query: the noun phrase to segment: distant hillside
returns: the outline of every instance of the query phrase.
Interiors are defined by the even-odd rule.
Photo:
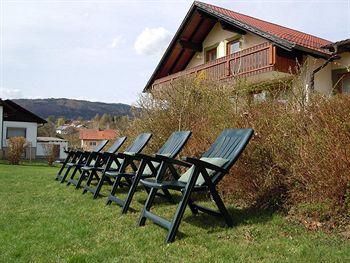
[[[91,119],[97,114],[102,115],[105,113],[115,116],[120,116],[127,115],[131,116],[131,106],[126,104],[118,103],[112,103],[92,102],[88,101],[71,99],[60,98],[58,99],[14,99],[13,101],[43,118],[46,118],[51,115],[58,117],[62,116],[68,119],[76,119],[79,117],[86,119]]]

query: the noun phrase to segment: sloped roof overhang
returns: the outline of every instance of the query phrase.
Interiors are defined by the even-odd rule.
[[[194,50],[188,53],[184,56],[186,49],[182,47],[178,52],[178,54],[174,55],[174,49],[179,46],[179,40],[183,39],[187,39],[187,41],[193,41],[192,37],[196,34],[200,36],[196,39],[202,42],[195,44],[201,44],[205,38],[209,33],[217,21],[218,22],[228,24],[242,32],[249,32],[265,39],[277,46],[287,51],[297,50],[304,53],[309,54],[318,58],[326,58],[330,57],[327,53],[318,51],[314,49],[299,45],[292,42],[269,33],[243,22],[221,13],[209,7],[206,4],[196,1],[192,5],[174,36],[157,66],[146,85],[143,92],[147,92],[151,87],[153,82],[157,79],[174,73],[183,70],[187,65],[195,53]],[[200,16],[200,21],[196,25],[191,25],[198,15]],[[184,36],[184,33],[189,33],[192,26],[191,37]],[[168,60],[172,57],[172,61]]]

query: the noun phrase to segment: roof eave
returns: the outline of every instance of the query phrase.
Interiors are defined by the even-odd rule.
[[[160,70],[161,66],[166,58],[170,53],[173,47],[176,43],[179,36],[182,32],[188,20],[191,16],[194,11],[195,11],[197,3],[195,1],[191,6],[190,10],[187,13],[185,17],[181,23],[180,26],[176,32],[169,45],[163,55],[161,59],[153,73],[152,72],[151,78],[150,78],[142,92],[147,92],[151,86],[154,81],[154,79],[159,70]]]
[[[296,44],[294,47],[294,49],[301,51],[317,58],[319,58],[328,59],[330,56],[331,55],[320,51],[319,51],[312,49],[299,45]]]

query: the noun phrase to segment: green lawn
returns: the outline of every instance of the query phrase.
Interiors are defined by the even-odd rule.
[[[211,262],[233,261],[242,262],[279,262],[284,261],[297,262],[345,262],[350,260],[350,242],[335,234],[331,235],[320,232],[311,232],[298,225],[286,221],[282,216],[275,214],[260,214],[229,208],[239,225],[231,229],[226,228],[222,221],[206,215],[193,216],[188,210],[180,227],[181,232],[174,243],[167,246],[164,242],[166,234],[165,230],[149,222],[142,228],[135,227],[139,212],[146,197],[143,192],[137,192],[132,205],[137,211],[121,216],[119,207],[115,205],[105,207],[105,198],[93,200],[91,194],[82,195],[81,191],[58,183],[54,178],[57,168],[50,168],[40,164],[17,166],[0,164],[1,189],[0,194],[0,262],[50,262],[54,261],[75,262],[130,261],[149,262],[147,261],[170,262],[200,261]],[[175,207],[170,206],[164,201],[158,200],[157,212],[169,218]]]

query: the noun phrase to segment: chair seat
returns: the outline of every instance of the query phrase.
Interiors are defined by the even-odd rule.
[[[165,189],[179,190],[179,191],[183,190],[186,186],[187,183],[175,180],[176,181],[164,181],[158,182],[153,178],[149,178],[151,179],[141,179],[140,182],[145,186],[150,188]],[[196,185],[195,185],[193,190],[195,191],[199,191],[207,189],[207,186],[205,185],[200,185],[202,186]]]
[[[65,165],[70,166],[72,167],[76,165],[76,163],[75,163],[70,162]]]
[[[91,166],[83,166],[81,169],[85,171],[97,170],[97,167]]]
[[[106,176],[116,178],[118,176],[123,175],[116,169],[111,169],[105,172],[105,174]]]

